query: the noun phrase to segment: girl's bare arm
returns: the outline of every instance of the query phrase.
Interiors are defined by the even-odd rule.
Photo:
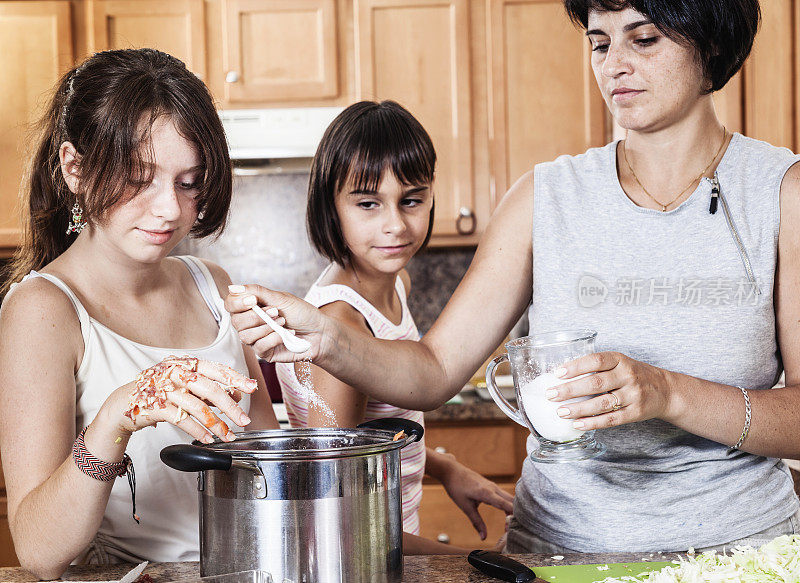
[[[252,345],[259,356],[276,361],[290,361],[311,357],[315,363],[354,388],[381,401],[408,408],[425,410],[436,408],[457,392],[508,333],[530,302],[532,286],[532,243],[533,175],[529,172],[519,180],[506,195],[492,217],[468,272],[433,327],[420,342],[377,340],[322,314],[308,304],[290,295],[251,285],[244,294],[229,294],[226,304],[243,341]],[[287,321],[287,326],[313,343],[309,354],[293,355],[283,348],[278,337],[260,324],[243,300],[248,295],[256,295],[261,305],[276,306]]]

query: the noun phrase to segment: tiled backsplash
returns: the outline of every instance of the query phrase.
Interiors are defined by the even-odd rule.
[[[191,254],[216,262],[226,269],[234,283],[257,283],[268,287],[293,293],[302,297],[327,263],[313,251],[308,240],[305,224],[305,211],[308,174],[283,173],[257,176],[237,176],[234,180],[234,193],[228,223],[222,235],[216,241],[209,238],[202,240],[186,239],[176,249],[176,254]]]
[[[216,240],[201,240],[187,239],[176,248],[175,254],[190,254],[209,259],[225,268],[235,283],[258,283],[272,288],[291,292],[302,297],[327,263],[313,251],[308,240],[305,224],[305,213],[308,173],[286,173],[253,176],[236,176],[234,183],[234,193],[228,224],[222,235]],[[413,282],[409,304],[421,333],[427,331],[441,311],[467,269],[474,253],[472,248],[442,249],[426,249],[413,259],[408,268]]]
[[[415,256],[409,264],[407,269],[411,277],[412,287],[409,299],[409,308],[414,317],[421,334],[425,333],[432,325],[446,304],[470,265],[474,252],[472,248],[449,249],[445,248],[429,248]]]

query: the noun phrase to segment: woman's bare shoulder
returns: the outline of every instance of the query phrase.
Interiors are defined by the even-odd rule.
[[[321,312],[345,324],[358,330],[362,331],[371,335],[372,332],[365,318],[355,307],[344,301],[334,301],[319,308]]]
[[[223,298],[228,294],[228,287],[232,282],[231,278],[227,271],[219,265],[207,259],[200,259],[200,260],[210,272],[219,291]]]
[[[493,214],[493,221],[498,216],[505,216],[508,220],[523,221],[529,220],[532,215],[533,209],[534,187],[534,171],[530,170],[521,176],[509,189],[500,200]]]
[[[31,277],[18,283],[8,292],[3,300],[0,312],[4,318],[11,317],[25,319],[37,319],[43,316],[48,316],[52,319],[61,316],[74,316],[74,321],[79,322],[73,303],[66,293],[50,281],[42,277]]]
[[[800,161],[798,161],[789,168],[785,174],[781,186],[781,191],[782,199],[786,198],[787,201],[798,205],[798,198],[800,198]]]
[[[76,348],[82,341],[79,317],[71,300],[66,293],[51,282],[41,277],[32,277],[18,284],[6,294],[0,309],[0,330],[2,330],[3,346],[16,346],[21,340],[29,343],[56,342],[55,346]]]
[[[780,221],[781,227],[780,231],[781,237],[785,245],[788,236],[793,240],[798,240],[797,231],[795,227],[800,219],[800,161],[789,168],[785,174],[782,181],[780,191]]]

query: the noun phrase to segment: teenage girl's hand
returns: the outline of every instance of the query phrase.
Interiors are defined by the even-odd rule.
[[[449,496],[454,502],[469,518],[483,541],[487,535],[487,529],[484,521],[478,511],[478,506],[483,503],[493,506],[509,514],[513,512],[513,496],[488,479],[453,459],[454,463],[450,464],[446,473],[439,478]]]
[[[271,362],[292,362],[317,358],[321,353],[320,347],[325,336],[323,329],[326,319],[316,307],[290,294],[270,290],[259,285],[229,285],[229,294],[225,300],[225,308],[231,315],[233,325],[239,332],[239,336],[243,343],[252,346],[258,357]],[[284,346],[281,339],[251,308],[256,303],[265,309],[269,315],[288,330],[311,343],[311,350],[301,354],[290,352]]]
[[[226,441],[232,441],[235,437],[226,423],[211,410],[211,406],[219,408],[230,420],[243,427],[251,421],[238,404],[244,393],[250,394],[258,387],[255,381],[222,364],[191,358],[170,357],[142,372],[137,380],[144,378],[161,379],[155,383],[163,390],[141,390],[142,382],[133,381],[116,390],[107,401],[115,411],[120,411],[119,429],[121,433],[129,433],[163,422],[172,423],[203,443],[212,443],[214,434]],[[154,394],[163,398],[163,403],[146,397]],[[174,366],[175,362],[184,366]]]
[[[587,430],[606,428],[654,418],[669,420],[673,409],[672,398],[675,373],[638,361],[616,352],[602,352],[583,356],[567,363],[555,374],[566,380],[589,373],[595,373],[548,389],[547,397],[555,403],[578,397],[595,395],[595,397],[581,402],[565,404],[557,412],[562,418],[572,419],[576,429]]]

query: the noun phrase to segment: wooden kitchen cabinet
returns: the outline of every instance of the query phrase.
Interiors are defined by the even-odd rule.
[[[525,443],[528,433],[525,429],[509,420],[488,420],[484,421],[443,421],[426,423],[425,438],[427,447],[453,454],[459,462],[492,480],[512,495],[526,455]],[[470,521],[448,496],[443,486],[430,478],[426,478],[420,509],[420,535],[428,538],[467,548],[493,548],[505,530],[505,512],[483,504],[478,508],[487,526],[488,535],[485,541],[481,541]]]
[[[578,154],[593,146],[606,144],[605,106],[590,67],[590,48],[582,30],[574,26],[566,16],[562,0],[488,0],[489,92],[490,114],[489,141],[492,160],[493,196],[498,198],[524,173],[532,169],[535,164],[551,160],[562,154]]]
[[[469,6],[467,0],[355,0],[356,99],[392,99],[399,102],[415,115],[430,134],[437,152],[436,199],[434,237],[469,235],[475,231],[475,193],[472,182],[472,115],[470,81],[470,45]]]
[[[231,104],[278,101],[327,99],[339,96],[339,65],[337,7],[335,0],[225,0],[223,4],[223,35],[222,39],[224,86],[224,101]]]
[[[795,141],[797,132],[796,116],[800,115],[800,109],[796,109],[795,92],[799,80],[795,75],[800,50],[796,44],[798,23],[794,21],[800,0],[770,0],[761,2],[762,22],[751,56],[744,66],[745,135],[766,141],[776,146],[784,146],[796,151],[800,144]]]
[[[0,0],[0,48],[20,57],[8,59],[1,70],[15,91],[8,92],[0,108],[0,254],[9,255],[20,239],[17,199],[29,138],[27,129],[60,73],[93,50],[149,45],[174,54],[206,81],[220,109],[275,107],[343,106],[363,98],[395,99],[411,110],[431,134],[438,153],[435,223],[431,245],[475,245],[499,199],[518,177],[540,162],[605,144],[611,136],[607,113],[591,72],[588,41],[568,19],[559,0]],[[752,55],[741,72],[715,98],[718,111],[728,129],[798,151],[800,141],[800,0],[770,0],[762,2],[763,24]]]
[[[68,3],[57,1],[0,1],[0,53],[7,56],[0,61],[0,74],[7,88],[0,102],[0,256],[9,256],[21,240],[21,225],[19,217],[19,195],[24,169],[32,153],[30,149],[34,143],[35,124],[45,110],[50,92],[63,73],[72,65],[73,57],[71,34],[70,8]]]
[[[204,0],[171,0],[167,2],[160,0],[93,0],[93,34],[89,52],[113,49],[150,47],[166,52],[182,60],[199,78],[206,79],[206,45],[204,7]]]
[[[751,54],[741,70],[715,98],[718,114],[728,130],[740,132],[748,136],[796,151],[800,149],[800,0],[770,0],[761,2],[762,23]]]

